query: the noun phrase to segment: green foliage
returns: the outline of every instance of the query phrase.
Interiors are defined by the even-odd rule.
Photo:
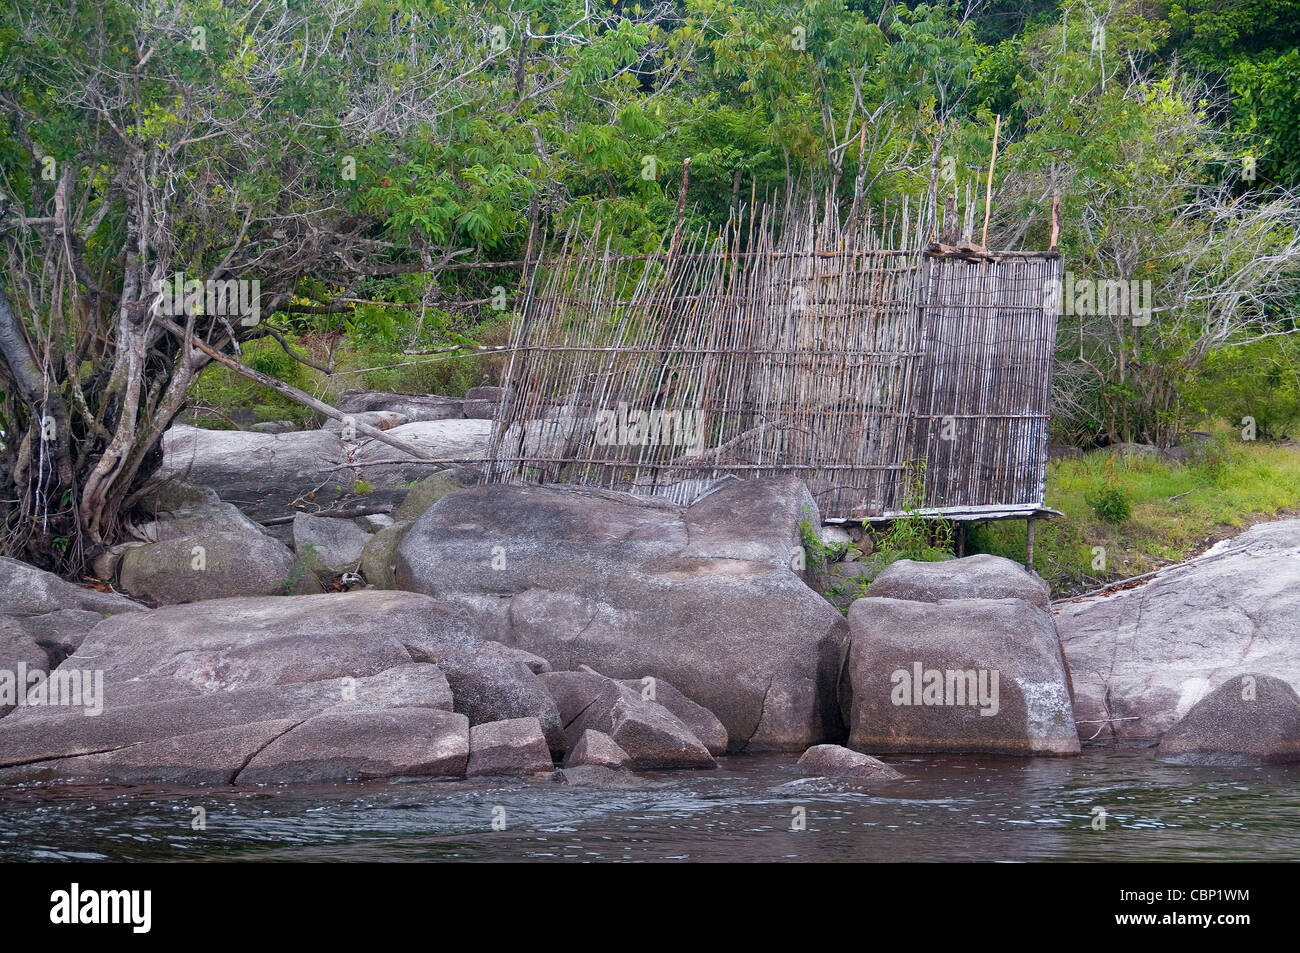
[[[1049,463],[1047,474],[1047,503],[1065,516],[1036,523],[1034,566],[1058,598],[1185,560],[1256,521],[1300,509],[1300,451],[1291,445],[1241,441],[1236,430],[1218,429],[1209,441],[1197,441],[1185,463],[1170,462],[1158,457],[1130,456],[1116,459],[1108,450],[1097,450],[1077,459]],[[967,551],[992,553],[1020,562],[1025,554],[1025,522],[1017,520],[973,525],[967,535]],[[1119,525],[1102,520],[1088,501],[1120,482],[1133,506],[1131,518]]]
[[[873,548],[870,558],[878,570],[900,559],[923,561],[940,561],[953,557],[953,524],[946,519],[923,515],[926,497],[925,462],[921,461],[909,468],[906,489],[900,507],[905,515],[891,521],[883,533],[873,537]]]
[[[1210,439],[1204,442],[1188,443],[1188,462],[1206,476],[1209,482],[1218,487],[1224,487],[1230,475],[1231,457],[1226,434],[1221,431],[1212,435]]]
[[[280,585],[277,590],[268,591],[266,595],[291,595],[299,583],[309,575],[317,575],[313,567],[319,564],[317,546],[309,543],[304,546],[303,550],[296,558],[287,575]]]
[[[1121,488],[1114,486],[1107,486],[1098,491],[1096,495],[1086,498],[1097,518],[1107,523],[1118,524],[1126,522],[1132,516],[1132,505],[1128,496]]]
[[[258,421],[289,420],[300,426],[309,426],[315,419],[315,412],[272,389],[255,383],[220,365],[211,364],[202,371],[190,391],[198,424],[219,427],[231,427],[230,418],[238,411],[251,409]],[[265,338],[246,344],[243,349],[243,359],[255,370],[326,399],[332,397],[322,375],[290,357],[273,339]]]
[[[31,143],[61,163],[77,161],[77,232],[88,271],[115,292],[122,289],[129,207],[122,155],[171,157],[153,187],[170,197],[154,219],[167,225],[145,243],[163,251],[143,269],[206,274],[233,256],[262,269],[272,249],[341,224],[339,241],[322,260],[291,259],[266,281],[293,295],[293,311],[272,316],[303,354],[334,369],[328,377],[293,360],[272,340],[246,342],[242,354],[256,369],[321,397],[354,388],[457,395],[497,377],[504,358],[407,354],[466,342],[505,343],[506,317],[479,305],[499,283],[514,301],[519,270],[438,270],[437,263],[520,259],[536,207],[541,235],[600,228],[616,253],[657,248],[677,220],[677,184],[689,158],[688,225],[723,222],[738,204],[779,197],[793,181],[849,198],[861,165],[869,212],[924,194],[931,151],[956,158],[956,187],[982,186],[995,114],[1002,117],[993,231],[1032,248],[1048,244],[1045,196],[1061,188],[1061,252],[1078,277],[1150,279],[1158,289],[1205,264],[1178,251],[1203,247],[1222,222],[1187,213],[1187,199],[1221,180],[1233,157],[1259,152],[1261,181],[1300,182],[1300,0],[1182,0],[1152,7],[1132,0],[992,0],[970,15],[962,2],[687,0],[657,7],[581,0],[536,0],[490,6],[453,0],[360,0],[342,23],[303,0],[281,5],[306,21],[270,49],[258,48],[271,17],[248,16],[247,4],[184,0],[172,5],[33,1],[0,14],[0,90],[13,105],[0,125],[0,181],[32,217],[50,211]],[[1266,335],[1295,331],[1295,305],[1262,304],[1236,341],[1200,341],[1217,316],[1181,297],[1149,328],[1119,324],[1104,338],[1070,317],[1062,321],[1060,364],[1077,373],[1054,424],[1076,442],[1176,435],[1191,418],[1255,419],[1261,439],[1281,437],[1300,425],[1300,352],[1294,339]],[[309,423],[312,413],[219,367],[208,367],[191,389],[200,410]],[[951,528],[920,517],[922,495],[910,488],[906,515],[877,538],[873,559],[940,558],[951,546]],[[363,122],[368,103],[414,87],[420,75],[441,77],[425,112],[388,126]],[[128,92],[79,97],[86,65],[68,50],[84,51],[102,77],[138,77]],[[1229,477],[1231,464],[1207,455],[1194,468],[1210,484]],[[1175,60],[1223,86],[1226,104],[1173,68]],[[161,354],[143,392],[160,392],[174,354]],[[335,269],[339,255],[368,259],[376,278]],[[1228,249],[1228,274],[1246,274],[1253,251]],[[1295,229],[1280,228],[1260,238],[1264,252],[1282,245]],[[82,360],[84,382],[107,382],[106,367]],[[207,31],[201,56],[185,40],[194,26]],[[48,315],[34,314],[28,337],[44,339]],[[27,255],[2,252],[17,279]],[[505,50],[489,46],[489,28],[504,30]],[[102,96],[113,101],[100,112],[76,104]],[[1104,21],[1105,47],[1097,50],[1090,31]],[[341,174],[342,158],[355,158],[355,180]],[[1120,511],[1112,499],[1088,519]]]
[[[818,571],[828,563],[834,561],[843,554],[839,548],[826,544],[822,539],[818,526],[814,525],[810,518],[805,518],[800,522],[799,527],[806,566]],[[807,517],[812,516],[809,508],[805,506],[804,511]]]
[[[500,123],[462,113],[435,139],[431,130],[422,130],[406,142],[378,144],[366,152],[365,180],[361,185],[359,207],[385,221],[395,238],[406,241],[426,239],[440,245],[467,245],[493,250],[524,228],[528,197],[534,189],[530,177],[540,168],[525,123]],[[389,157],[395,152],[405,160],[395,165]]]
[[[1228,82],[1233,94],[1234,131],[1243,139],[1243,152],[1258,158],[1257,179],[1274,180],[1289,184],[1300,184],[1300,50],[1293,48],[1281,54],[1267,53],[1235,59],[1228,74]]]
[[[1300,51],[1300,0],[1180,0],[1169,5],[1170,38],[1168,56],[1177,55],[1214,79],[1226,77],[1233,96],[1232,110],[1233,130],[1242,140],[1242,152],[1259,158],[1259,178],[1300,185]]]
[[[1247,345],[1219,350],[1208,357],[1201,373],[1184,385],[1184,399],[1190,414],[1220,419],[1235,428],[1241,428],[1246,418],[1254,419],[1257,437],[1275,441],[1295,434],[1300,424],[1300,338],[1279,336],[1267,338]]]
[[[463,396],[469,388],[483,384],[486,373],[483,359],[434,355],[422,358],[399,352],[364,350],[349,355],[346,364],[355,364],[363,371],[359,374],[347,373],[345,378],[350,382],[360,382],[360,386],[366,390],[416,394],[438,394],[450,396]]]

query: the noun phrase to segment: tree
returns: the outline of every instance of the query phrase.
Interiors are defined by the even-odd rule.
[[[1300,194],[1281,188],[1240,193],[1241,166],[1229,152],[1211,91],[1186,74],[1152,75],[1149,55],[1160,36],[1134,9],[1073,3],[1065,6],[1061,23],[1026,41],[1027,69],[1019,105],[1027,119],[1027,132],[1008,148],[998,200],[1001,244],[1045,246],[1051,196],[1060,195],[1061,249],[1076,287],[1092,295],[1064,301],[1054,396],[1056,422],[1078,440],[1173,442],[1179,432],[1183,391],[1211,353],[1296,330],[1285,309],[1300,287]],[[1098,289],[1123,288],[1118,308],[1100,298]]]
[[[295,284],[309,275],[345,286],[363,276],[423,272],[490,253],[504,236],[522,232],[531,189],[546,178],[523,144],[534,132],[511,121],[478,121],[566,88],[577,62],[601,77],[623,76],[645,55],[653,22],[666,16],[666,4],[630,20],[607,6],[569,2],[488,8],[443,0],[252,0],[244,4],[197,0],[163,4],[152,0],[38,0],[0,12],[0,207],[0,371],[6,442],[2,550],[71,570],[122,534],[123,520],[158,460],[160,439],[183,406],[195,375],[213,359],[249,374],[238,358],[242,341],[283,334],[265,317],[292,306]],[[358,427],[392,444],[388,434]]]
[[[1253,181],[1275,181],[1293,186],[1300,185],[1300,33],[1300,0],[1179,0],[1168,5],[1169,53],[1204,75],[1213,84],[1225,84],[1230,91],[1231,130],[1240,141],[1238,149],[1254,161]]]

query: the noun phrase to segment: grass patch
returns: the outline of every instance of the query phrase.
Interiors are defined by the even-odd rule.
[[[1066,516],[1037,524],[1034,567],[1050,583],[1054,596],[1070,595],[1193,557],[1218,540],[1232,536],[1254,522],[1300,509],[1300,446],[1240,441],[1237,431],[1223,430],[1184,464],[1167,462],[1159,457],[1121,457],[1102,449],[1078,459],[1053,462],[1047,467],[1047,504]],[[1026,525],[1020,520],[971,526],[967,553],[985,552],[1023,561]],[[1104,506],[1100,515],[1094,504],[1109,491],[1117,491],[1132,507],[1126,518],[1111,522],[1118,513]]]
[[[205,367],[190,389],[191,404],[188,413],[196,424],[214,429],[235,429],[233,418],[239,411],[251,411],[253,422],[289,420],[300,427],[315,426],[316,412],[269,388],[257,384],[221,365],[213,363]],[[242,350],[242,360],[254,369],[330,402],[333,398],[324,375],[291,358],[276,341],[267,338],[246,343]],[[308,356],[305,348],[294,344],[301,355]]]
[[[400,347],[365,346],[359,347],[348,344],[337,354],[335,381],[341,383],[340,390],[360,390],[415,394],[435,394],[462,398],[470,388],[498,381],[509,357],[504,354],[475,354],[469,351],[465,355],[439,354],[422,356],[406,354]],[[484,346],[497,346],[509,343],[509,320],[502,318],[483,322],[473,329],[472,337],[457,337],[456,342],[463,343],[472,341]]]
[[[321,365],[332,365],[334,373],[328,376],[288,357],[278,343],[268,338],[245,343],[241,358],[256,370],[288,383],[332,405],[343,391],[360,390],[462,397],[471,387],[498,382],[510,357],[505,353],[408,355],[399,341],[364,337],[359,342],[344,338],[333,351],[328,336],[305,332],[287,335],[292,348]],[[190,390],[189,422],[214,429],[233,429],[264,421],[289,420],[302,429],[312,429],[322,422],[315,412],[216,363],[206,366]],[[493,317],[471,328],[472,335],[452,335],[456,343],[497,346],[509,343],[509,318]]]

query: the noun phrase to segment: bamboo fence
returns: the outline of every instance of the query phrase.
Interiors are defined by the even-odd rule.
[[[615,255],[598,224],[584,236],[579,222],[560,238],[557,255],[527,271],[524,301],[514,320],[505,399],[493,429],[484,480],[492,482],[569,483],[618,489],[686,505],[721,479],[794,474],[807,482],[825,518],[871,519],[920,502],[907,491],[924,480],[924,506],[940,511],[977,507],[1020,512],[1043,506],[1049,390],[1058,305],[1046,288],[1061,275],[1056,253],[951,253],[924,240],[920,218],[906,201],[885,221],[840,222],[834,202],[818,217],[814,202],[777,212],[769,207],[733,216],[721,232],[683,235],[680,228],[650,255]]]

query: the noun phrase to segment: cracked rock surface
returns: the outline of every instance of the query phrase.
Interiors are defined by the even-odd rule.
[[[139,611],[143,606],[125,597],[76,585],[15,559],[0,556],[0,670],[17,674],[20,662],[28,670],[37,669],[47,671],[77,651],[88,632],[110,615]],[[0,716],[7,714],[13,706],[0,703]]]
[[[493,694],[518,699],[543,662],[517,650],[482,642],[459,614],[420,594],[366,590],[338,594],[220,599],[113,616],[95,626],[65,665],[91,668],[102,677],[102,713],[90,716],[81,706],[21,706],[0,721],[0,781],[79,780],[197,784],[312,782],[406,776],[465,776],[473,716],[464,713],[452,681],[471,681],[477,691],[506,676],[509,683]],[[531,694],[559,725],[550,696],[539,682]],[[457,679],[449,681],[442,664],[455,668]],[[484,671],[475,673],[475,659],[482,656]]]
[[[1203,698],[1228,679],[1247,674],[1268,675],[1300,687],[1300,519],[1260,524],[1232,539],[1221,542],[1195,560],[1165,570],[1144,585],[1110,594],[1077,599],[1057,605],[1056,622],[1072,672],[1080,739],[1096,743],[1149,744],[1156,741]]]
[[[687,508],[589,489],[495,485],[478,487],[442,498],[409,528],[396,552],[395,573],[398,588],[436,595],[440,602],[467,611],[483,636],[543,656],[557,672],[589,665],[612,679],[662,679],[721,721],[731,751],[798,750],[843,734],[835,691],[848,629],[842,616],[790,568],[800,544],[800,522],[821,525],[816,506],[801,481],[782,479],[729,482]]]

